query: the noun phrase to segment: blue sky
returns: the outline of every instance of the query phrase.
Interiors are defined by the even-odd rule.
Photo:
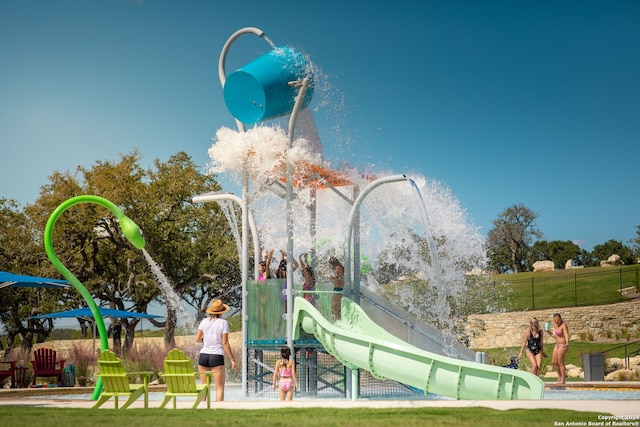
[[[425,0],[369,1],[329,0],[314,2],[279,1],[61,0],[1,0],[0,9],[0,196],[26,204],[35,202],[40,188],[54,171],[74,170],[77,165],[90,167],[97,160],[114,160],[138,147],[149,166],[156,157],[163,161],[179,150],[187,151],[204,170],[216,129],[236,126],[225,106],[217,72],[218,57],[226,40],[238,29],[252,25],[261,29],[278,45],[289,45],[307,54],[322,71],[322,79],[330,88],[312,102],[326,158],[338,165],[344,161],[363,170],[418,173],[447,184],[475,223],[486,233],[500,212],[520,202],[539,214],[537,223],[547,240],[572,240],[586,249],[614,238],[628,244],[640,222],[640,202],[637,196],[640,117],[640,1],[433,1]],[[266,52],[268,46],[263,40],[246,36],[233,45],[227,64],[228,71]]]

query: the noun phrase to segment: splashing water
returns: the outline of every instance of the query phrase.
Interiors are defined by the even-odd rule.
[[[439,182],[415,174],[409,181],[380,186],[368,195],[360,209],[361,283],[422,319],[450,331],[455,327],[449,319],[452,312],[451,302],[460,300],[465,291],[464,273],[475,267],[484,268],[486,261],[483,238],[476,227],[467,220],[467,215],[449,189]],[[224,127],[219,129],[208,152],[211,160],[209,167],[212,173],[232,173],[239,186],[243,169],[249,173],[252,214],[257,224],[263,249],[285,249],[287,242],[285,218],[284,186],[285,162],[289,162],[304,176],[304,165],[313,164],[331,170],[331,163],[322,158],[322,148],[314,125],[306,126],[311,114],[301,114],[302,122],[291,145],[286,131],[277,123],[257,125],[245,132],[238,132]],[[355,199],[356,189],[364,189],[372,179],[353,169],[343,168],[340,172],[352,183],[338,188],[342,196],[328,188],[318,188],[316,193],[305,187],[295,188],[292,203],[294,255],[315,250],[318,262],[318,283],[329,282],[330,270],[324,261],[330,256],[343,257],[346,222],[351,206],[344,198]],[[316,235],[310,233],[310,213],[313,196],[316,201],[315,223]],[[321,97],[322,106],[329,105],[320,92],[321,86],[316,84],[316,95]],[[294,282],[302,281],[298,271],[294,273]],[[376,177],[393,174],[379,171]]]
[[[265,183],[272,182],[280,178],[284,172],[285,162],[288,161],[292,163],[303,161],[320,164],[324,163],[320,156],[309,148],[309,142],[303,138],[299,138],[293,141],[291,148],[289,148],[289,138],[285,131],[280,127],[257,126],[244,132],[235,131],[225,127],[220,128],[216,134],[217,141],[208,151],[211,161],[209,167],[211,173],[236,172],[241,172],[244,165],[250,172],[254,180]]]
[[[180,329],[189,329],[190,327],[189,323],[193,316],[190,316],[182,303],[182,299],[175,291],[167,278],[162,271],[160,267],[152,258],[148,252],[144,249],[142,249],[145,258],[152,272],[156,278],[161,291],[165,299],[167,305],[176,315],[177,322],[176,327]]]
[[[225,200],[219,200],[218,203],[225,216],[226,219],[230,226],[231,232],[234,238],[238,255],[238,259],[241,259],[241,240],[239,222],[236,215],[236,211],[234,210],[232,202]]]

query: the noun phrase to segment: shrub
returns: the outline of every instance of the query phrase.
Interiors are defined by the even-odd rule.
[[[94,368],[97,361],[97,355],[91,348],[81,345],[73,344],[69,352],[67,360],[67,364],[73,364],[75,368],[75,375],[79,386],[87,386],[93,383],[93,378]]]
[[[615,381],[629,381],[634,379],[634,371],[623,369],[616,371],[614,375],[615,379]]]
[[[126,371],[137,371],[152,372],[152,378],[160,378],[158,374],[163,371],[163,361],[168,352],[164,347],[155,343],[143,341],[144,342],[134,345],[123,358]]]

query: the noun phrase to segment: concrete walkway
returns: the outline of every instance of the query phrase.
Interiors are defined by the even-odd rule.
[[[284,408],[397,408],[460,408],[483,407],[499,410],[520,409],[561,409],[590,412],[594,412],[594,421],[600,415],[637,416],[636,421],[640,421],[640,402],[627,400],[525,400],[512,401],[432,400],[406,400],[400,401],[378,400],[304,400],[300,399],[289,402],[283,402],[267,400],[251,400],[216,402],[212,404],[212,409],[252,410]],[[65,399],[52,396],[48,398],[37,398],[15,397],[0,398],[0,406],[20,406],[62,408],[91,408],[96,402],[88,399]],[[177,408],[190,408],[194,402],[180,399],[177,403]],[[129,408],[143,408],[143,402],[140,398]],[[113,410],[113,402],[106,402],[100,409]],[[149,401],[149,408],[156,408],[160,405],[160,401]],[[198,409],[206,409],[206,404],[202,403]]]

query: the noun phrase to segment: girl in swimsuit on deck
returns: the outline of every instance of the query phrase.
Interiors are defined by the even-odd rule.
[[[565,384],[566,376],[565,358],[569,345],[569,337],[570,337],[567,325],[564,323],[560,314],[558,312],[552,316],[557,327],[552,331],[547,331],[556,341],[552,355],[552,362],[558,374],[558,384]]]
[[[281,349],[281,359],[277,361],[274,368],[273,381],[273,390],[276,390],[276,383],[279,376],[279,395],[281,401],[287,400],[292,401],[294,390],[298,388],[298,382],[295,369],[295,361],[290,360],[291,352],[290,348],[286,346]]]
[[[530,320],[529,328],[525,331],[521,348],[518,357],[520,359],[526,346],[526,353],[531,366],[531,372],[535,375],[540,375],[541,367],[542,357],[547,357],[543,350],[544,346],[542,331],[539,327],[539,322],[535,317]]]

